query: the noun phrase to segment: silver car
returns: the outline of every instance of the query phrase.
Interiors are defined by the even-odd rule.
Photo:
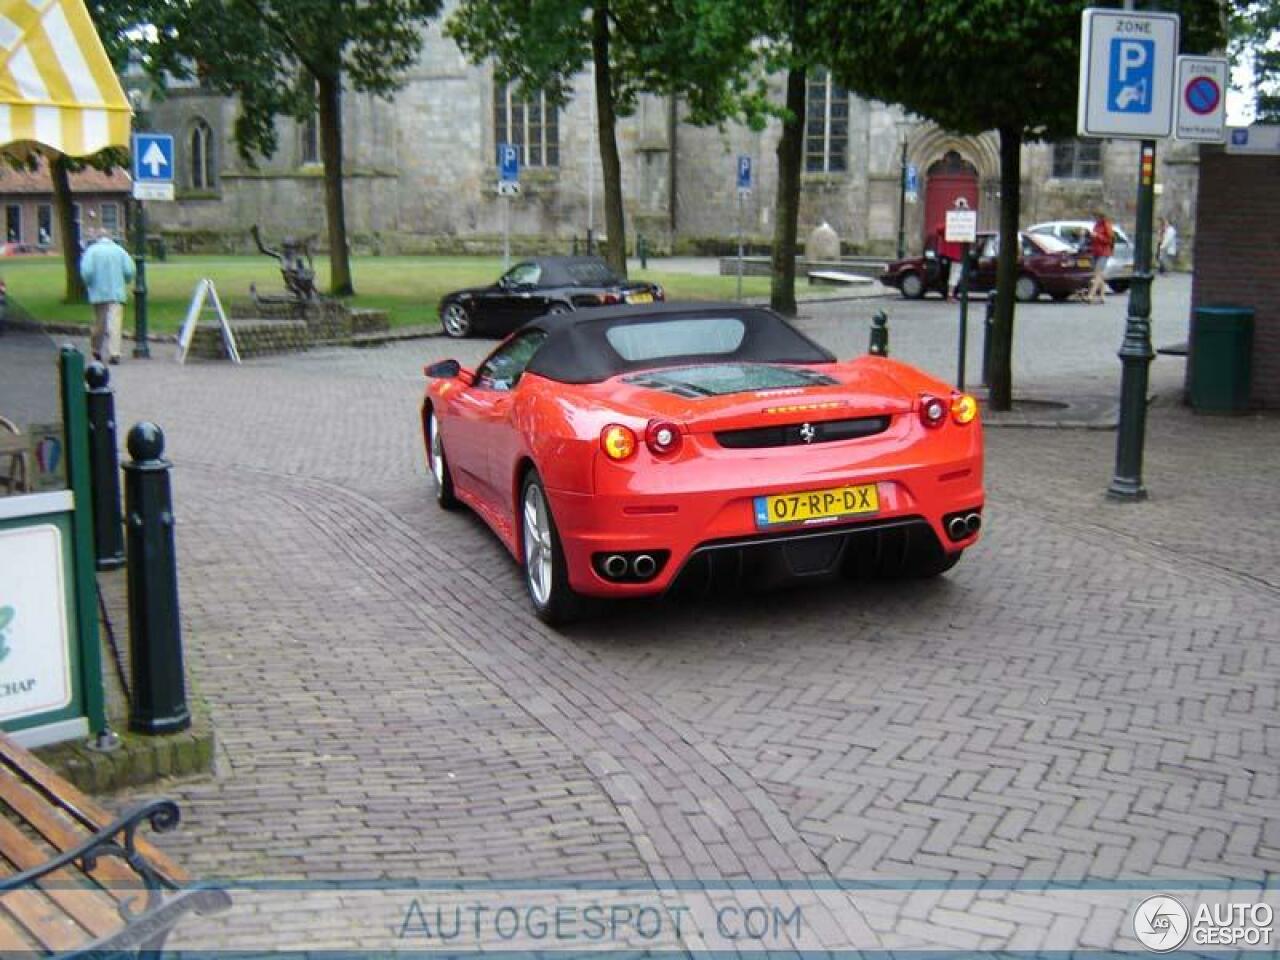
[[[1114,251],[1105,272],[1105,278],[1108,286],[1113,292],[1124,293],[1129,287],[1132,279],[1134,266],[1134,247],[1128,235],[1120,226],[1113,225],[1115,237]],[[1070,244],[1078,250],[1089,252],[1093,220],[1061,220],[1036,224],[1025,229],[1028,233],[1053,236]]]

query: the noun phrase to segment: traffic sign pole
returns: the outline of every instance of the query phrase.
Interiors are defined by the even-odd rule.
[[[959,294],[960,298],[960,309],[958,351],[957,389],[961,391],[965,389],[966,355],[967,349],[967,320],[969,297],[968,284],[970,245],[967,241],[961,244],[961,270]]]
[[[737,231],[738,235],[736,299],[742,301],[744,244],[743,231],[743,219],[744,197],[741,189],[738,193],[737,212]]]
[[[743,273],[744,265],[744,207],[746,198],[750,195],[752,183],[752,164],[751,157],[747,155],[738,155],[736,167],[737,203],[737,228],[738,238],[736,298],[742,300]]]
[[[1142,478],[1150,362],[1155,357],[1151,339],[1151,273],[1156,143],[1153,139],[1141,142],[1134,266],[1128,301],[1128,314],[1124,338],[1118,354],[1123,365],[1115,472],[1107,493],[1110,498],[1123,501],[1145,500],[1147,494]]]

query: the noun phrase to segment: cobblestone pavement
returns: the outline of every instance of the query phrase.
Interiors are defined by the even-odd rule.
[[[122,425],[146,417],[164,425],[174,461],[184,620],[194,684],[211,704],[221,743],[217,778],[175,785],[185,824],[171,843],[196,874],[229,878],[751,879],[1098,880],[1273,878],[1280,859],[1280,730],[1274,494],[1280,462],[1280,418],[1199,418],[1176,404],[1183,361],[1157,361],[1147,451],[1148,502],[1121,506],[1103,499],[1116,444],[1113,432],[1004,429],[988,431],[988,523],[982,544],[938,582],[825,587],[683,605],[655,602],[621,606],[559,635],[530,616],[513,562],[474,516],[438,512],[426,485],[417,418],[421,363],[450,353],[471,362],[486,345],[427,340],[366,351],[334,350],[230,365],[130,361],[117,370]],[[1019,375],[1034,394],[1111,390],[1124,301],[1102,308],[1048,304],[1020,311]],[[1102,945],[1125,911],[1049,915],[1008,907],[980,923],[936,898],[904,898],[899,933],[967,949],[997,942],[1035,943],[1063,929]],[[945,370],[954,344],[954,308],[910,304],[894,327],[894,354]],[[865,347],[865,303],[852,321],[840,304],[813,308],[803,325],[845,355]],[[1185,338],[1185,318],[1157,322],[1157,341]]]

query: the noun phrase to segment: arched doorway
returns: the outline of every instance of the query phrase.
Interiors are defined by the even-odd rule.
[[[925,213],[923,226],[925,242],[945,221],[946,211],[955,208],[957,199],[964,198],[970,209],[979,209],[980,194],[977,168],[954,150],[948,150],[943,157],[928,168],[925,189]]]

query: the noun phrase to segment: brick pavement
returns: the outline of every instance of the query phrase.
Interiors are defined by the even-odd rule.
[[[1280,420],[1197,418],[1169,402],[1181,371],[1158,372],[1148,451],[1149,503],[1119,506],[1102,499],[1115,447],[1111,432],[989,431],[989,523],[984,541],[951,575],[935,583],[857,585],[688,604],[633,603],[559,636],[530,617],[513,563],[473,516],[437,512],[426,487],[415,414],[421,362],[447,352],[472,360],[482,347],[436,341],[224,365],[127,364],[119,369],[122,423],[150,415],[169,431],[179,515],[183,607],[195,685],[210,702],[223,745],[217,778],[175,787],[187,817],[175,844],[197,873],[233,878],[849,878],[1090,880],[1272,878],[1280,855],[1280,723],[1271,514]],[[892,931],[914,943],[1031,943],[1078,923],[1086,942],[1104,943],[1115,906],[1073,916],[1020,906],[1016,895],[960,906],[937,897],[902,896]]]

